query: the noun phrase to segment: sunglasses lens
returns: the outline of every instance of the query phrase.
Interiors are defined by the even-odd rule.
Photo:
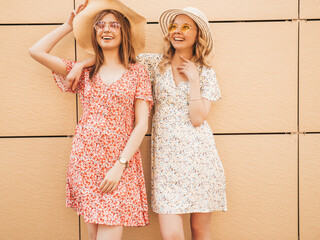
[[[109,25],[110,31],[115,32],[117,32],[120,28],[120,24],[116,22],[110,22]]]
[[[100,21],[96,23],[95,26],[96,31],[102,29],[104,29],[106,25],[106,23],[102,21]]]
[[[183,24],[181,27],[181,32],[184,33],[188,32],[191,28],[192,27],[188,24]]]
[[[171,33],[175,32],[177,28],[177,24],[170,24],[168,28],[168,32]]]

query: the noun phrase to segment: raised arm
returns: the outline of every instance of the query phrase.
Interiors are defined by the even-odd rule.
[[[65,64],[63,62],[59,57],[49,54],[53,47],[64,37],[73,30],[73,25],[72,27],[73,20],[76,14],[77,13],[84,9],[83,4],[81,4],[78,8],[70,13],[66,22],[45,36],[37,42],[31,47],[29,48],[29,52],[32,58],[33,58],[37,61],[50,69],[55,72],[66,76],[67,72],[65,68]]]

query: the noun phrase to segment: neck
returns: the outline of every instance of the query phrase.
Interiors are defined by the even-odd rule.
[[[192,56],[193,56],[192,51],[194,50],[176,50],[173,56],[172,61],[172,65],[180,65],[184,62],[181,57],[182,56],[187,59],[190,60],[191,60]]]
[[[103,51],[104,59],[104,63],[102,65],[104,66],[109,65],[107,66],[113,65],[117,65],[122,64],[120,59],[119,50],[120,49],[116,49],[114,50],[105,50]]]

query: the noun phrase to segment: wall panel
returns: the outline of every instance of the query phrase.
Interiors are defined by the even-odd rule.
[[[319,173],[320,167],[320,134],[309,134],[305,135],[300,135],[299,143],[300,141],[299,154],[300,158],[299,165],[299,171],[300,175],[299,178],[300,182],[299,185],[300,201],[299,199],[300,207],[300,240],[316,240],[320,239],[320,230],[319,226],[320,218],[320,206],[319,202],[320,196],[320,177]]]
[[[62,93],[54,82],[51,71],[34,60],[29,56],[28,49],[38,40],[58,26],[1,26],[0,31],[1,51],[2,55],[0,62],[2,69],[0,74],[1,84],[0,111],[0,136],[60,135],[69,135],[73,134],[76,121],[76,100],[75,95],[68,93]],[[51,54],[64,58],[74,59],[74,43],[71,33],[58,44]]]
[[[319,45],[320,39],[320,34],[319,30],[320,26],[320,21],[313,22],[300,22],[300,45],[299,72],[300,76],[299,81],[299,127],[300,131],[305,132],[319,132],[320,130],[320,83],[319,79],[320,71],[320,49]]]
[[[320,17],[320,1],[318,0],[300,0],[300,18],[303,19],[319,19]]]
[[[214,213],[212,217],[212,239],[221,240],[232,240],[236,239],[247,240],[268,240],[272,239],[291,240],[298,240],[297,204],[297,135],[221,135],[215,136],[217,148],[226,173],[227,185],[228,213],[219,212]]]
[[[43,239],[72,240],[78,240],[78,217],[71,210],[65,207],[66,170],[69,159],[71,147],[72,138],[2,138],[0,141],[0,180],[0,195],[1,215],[0,230],[2,239],[27,240]]]
[[[231,133],[272,132],[289,132],[297,130],[297,68],[298,26],[297,22],[259,22],[255,23],[224,23],[211,25],[215,40],[215,49],[214,66],[222,94],[222,99],[213,105],[208,121],[211,125],[214,132],[225,133]]]
[[[1,1],[0,18],[0,24],[11,23],[63,23],[67,19],[68,15],[73,9],[73,0],[57,0],[53,1],[45,0],[11,0],[9,1]]]
[[[123,2],[129,5],[133,9],[147,18],[147,21],[158,21],[162,12],[168,9],[189,7],[190,6],[198,8],[205,13],[210,21],[225,20],[236,20],[281,19],[297,18],[297,14],[298,0],[285,0],[281,1],[271,0],[243,0],[245,1],[230,0],[220,1],[216,0],[212,1],[206,0],[199,0],[196,2],[192,0],[178,0],[174,1],[166,0],[159,2],[139,0],[133,1],[127,0],[123,0]]]

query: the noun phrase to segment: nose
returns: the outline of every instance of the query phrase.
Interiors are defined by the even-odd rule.
[[[104,32],[110,32],[110,29],[109,24],[106,24],[104,28]]]
[[[181,31],[181,27],[178,26],[174,31],[174,33],[179,33],[180,35]]]

